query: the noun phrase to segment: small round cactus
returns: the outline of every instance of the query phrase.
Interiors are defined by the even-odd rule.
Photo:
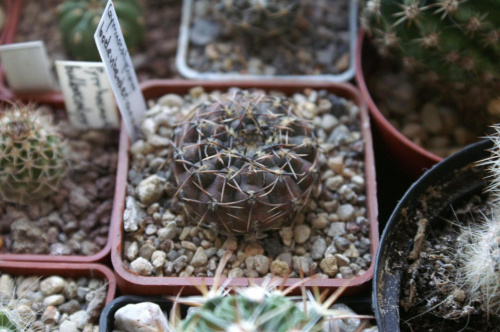
[[[214,11],[214,15],[221,24],[225,28],[232,32],[241,32],[248,35],[259,38],[276,36],[290,28],[301,12],[303,5],[303,0],[212,0],[212,7]]]
[[[44,198],[58,189],[61,182],[67,172],[67,162],[65,154],[67,150],[66,145],[49,118],[36,112],[32,106],[21,106],[17,105],[0,115],[0,198],[6,201],[22,204],[32,203]]]
[[[100,61],[100,57],[94,39],[94,34],[103,12],[107,0],[67,0],[58,6],[58,16],[59,26],[63,39],[63,43],[64,47],[69,54],[77,60],[92,61]],[[134,0],[115,0],[113,2],[128,49],[133,49],[138,47],[142,41],[144,33],[144,27],[145,21],[142,13],[142,9],[138,2]]]
[[[173,170],[178,189],[177,194],[185,204],[189,215],[199,224],[215,225],[222,232],[229,234],[255,234],[291,224],[297,214],[315,192],[319,180],[318,169],[318,146],[311,124],[299,118],[295,104],[286,98],[268,96],[260,92],[238,91],[205,102],[194,109],[185,123],[177,127],[174,136],[175,150],[174,154],[175,164]]]

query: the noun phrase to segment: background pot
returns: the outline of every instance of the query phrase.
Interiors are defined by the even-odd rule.
[[[387,331],[396,332],[400,330],[399,304],[401,279],[408,262],[407,255],[411,251],[417,225],[411,218],[419,199],[431,188],[441,187],[442,191],[441,199],[427,200],[428,206],[433,206],[434,214],[425,216],[429,221],[429,225],[437,225],[446,223],[440,215],[452,205],[482,191],[487,185],[484,172],[476,166],[476,162],[490,156],[489,150],[493,143],[489,140],[484,140],[467,147],[435,166],[410,187],[395,209],[387,224],[381,237],[379,250],[375,259],[375,273],[373,281],[373,303],[379,331]]]
[[[289,94],[302,91],[306,88],[315,89],[326,89],[340,96],[353,101],[360,106],[361,128],[365,146],[365,174],[367,205],[367,215],[370,225],[370,236],[371,244],[370,251],[373,258],[378,244],[378,212],[376,190],[375,170],[371,132],[366,108],[357,90],[349,84],[317,83],[298,84],[291,82],[270,81],[266,82],[211,82],[167,81],[158,80],[142,83],[142,89],[146,99],[158,98],[168,93],[186,94],[191,87],[202,86],[206,91],[223,90],[236,86],[243,89],[256,88],[267,90],[279,91]],[[123,213],[125,206],[125,201],[128,170],[130,142],[126,133],[123,129],[120,136],[119,164],[117,174],[117,186],[115,194],[115,210],[120,213],[113,213],[112,231],[112,242],[111,259],[117,278],[118,285],[123,294],[141,294],[145,295],[162,294],[176,294],[181,287],[185,287],[184,294],[192,294],[197,292],[193,285],[198,285],[203,281],[210,286],[213,282],[213,278],[151,277],[141,276],[132,272],[124,266],[122,259],[123,237]],[[373,264],[363,275],[353,279],[345,294],[351,294],[361,290],[373,276]],[[333,289],[345,285],[346,279],[318,279],[307,283],[308,286],[316,285],[324,289]],[[249,278],[231,278],[230,286],[243,286],[249,283]],[[291,285],[299,280],[292,278],[286,281],[286,285]],[[260,278],[255,281],[260,282]]]
[[[64,262],[71,263],[87,263],[96,262],[105,263],[109,262],[109,257],[111,249],[111,231],[108,233],[108,239],[106,244],[100,251],[95,254],[87,256],[81,255],[62,255],[36,254],[26,254],[0,253],[0,261],[13,261],[20,262],[24,261],[39,262],[55,262],[60,263]],[[47,105],[54,109],[65,109],[64,99],[61,93],[48,93],[24,95],[18,98],[12,99],[0,97],[0,104],[7,100],[11,101],[18,100],[24,103],[33,103],[37,105]],[[117,218],[112,215],[123,213],[116,209],[116,186],[115,189],[115,193],[111,215],[109,228],[111,229],[111,223]]]
[[[0,261],[0,271],[15,276],[26,275],[45,276],[43,277],[57,275],[57,276],[74,278],[83,277],[104,279],[108,285],[106,300],[106,305],[114,299],[116,291],[116,280],[112,271],[104,265],[92,263],[81,263],[77,264],[69,263],[28,262],[26,261],[20,262]]]
[[[101,315],[99,323],[99,332],[112,332],[114,327],[114,314],[121,308],[129,304],[134,304],[144,302],[152,302],[158,304],[165,313],[169,314],[172,307],[172,302],[164,298],[153,296],[124,295],[115,299],[105,307]],[[358,314],[369,315],[373,314],[371,307],[371,298],[353,296],[355,297],[344,297],[337,301],[337,303],[342,303],[348,306]],[[180,306],[182,314],[186,314],[188,306],[182,305]]]
[[[415,179],[419,177],[423,172],[442,160],[443,158],[438,156],[419,146],[407,138],[391,125],[378,108],[371,95],[366,82],[366,78],[369,77],[378,64],[380,59],[375,48],[370,43],[364,30],[360,30],[358,36],[355,61],[356,67],[356,81],[362,96],[366,102],[372,119],[375,125],[374,130],[386,147],[393,161],[399,165],[410,178]]]
[[[188,65],[188,52],[190,41],[190,28],[191,24],[194,0],[183,0],[182,15],[176,60],[176,66],[179,73],[186,78],[198,80],[257,80],[261,81],[276,80],[282,80],[300,82],[318,81],[339,82],[346,82],[353,78],[355,71],[355,54],[358,24],[358,1],[349,1],[349,37],[350,63],[348,68],[343,72],[336,74],[310,75],[258,75],[234,73],[200,72],[195,70]]]

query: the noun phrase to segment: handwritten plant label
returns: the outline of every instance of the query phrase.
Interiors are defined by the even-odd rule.
[[[128,133],[133,142],[136,138],[146,110],[146,104],[138,83],[138,80],[133,67],[132,63],[118,20],[112,1],[109,0],[94,35],[98,50],[105,67],[107,74]]]
[[[54,78],[50,70],[47,52],[43,41],[33,41],[28,42],[9,44],[0,46],[0,58],[5,74],[7,82],[12,90],[16,92],[48,92],[54,90]]]
[[[56,61],[56,68],[70,121],[73,126],[79,128],[94,128],[98,129],[105,128],[118,128],[119,122],[113,95],[110,84],[104,69],[104,64],[100,62]]]

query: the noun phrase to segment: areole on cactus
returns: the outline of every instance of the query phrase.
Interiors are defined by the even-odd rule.
[[[319,181],[318,146],[311,124],[301,118],[293,102],[285,98],[268,96],[260,92],[238,91],[203,103],[194,109],[187,120],[176,129],[174,138],[175,152],[174,174],[178,189],[177,194],[187,207],[188,214],[199,224],[208,224],[217,226],[220,231],[231,234],[254,234],[291,224],[297,214],[315,192]]]
[[[63,45],[67,52],[77,60],[92,61],[100,61],[100,57],[94,39],[94,34],[107,2],[106,0],[65,0],[58,8],[58,16],[59,26],[63,39]],[[115,0],[113,3],[126,44],[129,49],[137,48],[143,40],[145,20],[144,20],[142,8],[136,0]]]
[[[44,198],[58,189],[61,182],[66,175],[68,162],[66,158],[67,146],[49,117],[40,114],[36,112],[33,105],[15,105],[0,115],[0,197],[6,201],[23,204],[31,203]]]
[[[470,93],[467,98],[483,99],[478,104],[486,105],[498,95],[500,71],[500,0],[430,0],[365,0],[363,24],[372,35],[382,55],[400,59],[407,69],[423,78],[422,83],[427,85],[436,82],[433,86],[441,91],[443,95],[449,95],[453,98],[459,99],[458,106],[467,102],[452,90]]]
[[[296,20],[302,9],[304,2],[303,0],[211,0],[214,15],[225,28],[232,32],[241,32],[248,35],[259,38],[276,36],[284,32]]]

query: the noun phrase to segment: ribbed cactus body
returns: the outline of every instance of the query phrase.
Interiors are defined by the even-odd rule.
[[[100,61],[100,57],[94,39],[94,34],[103,12],[107,0],[67,0],[58,7],[58,14],[59,26],[63,39],[63,43],[66,50],[69,54],[77,60],[92,61]],[[113,2],[128,49],[133,49],[138,47],[143,39],[144,31],[144,19],[141,6],[134,0],[115,0]]]
[[[319,179],[317,160],[317,143],[310,123],[299,118],[295,105],[287,98],[271,97],[258,92],[238,91],[206,102],[195,108],[186,122],[178,127],[175,132],[175,157],[174,173],[179,195],[193,218],[198,223],[216,225],[222,232],[236,234],[256,233],[279,228],[292,222],[297,214],[313,194]]]
[[[225,28],[232,32],[238,32],[250,35],[258,38],[275,36],[285,32],[296,19],[301,11],[303,6],[303,0],[212,0],[212,7],[216,18]]]
[[[456,85],[461,83],[460,87],[471,88],[494,89],[493,83],[500,80],[500,5],[500,0],[365,0],[364,22],[383,55],[391,55],[402,59],[406,67],[413,71],[424,75],[427,82],[434,80]],[[450,88],[446,85],[442,90]]]
[[[310,322],[310,317],[300,310],[290,298],[277,294],[265,294],[262,298],[258,299],[239,294],[231,296],[222,296],[207,300],[202,306],[184,319],[180,325],[179,331],[186,332],[193,332],[212,331],[216,332],[257,331],[264,331],[285,332],[297,330],[298,331]],[[319,327],[308,329],[308,331],[320,331],[321,323]],[[254,292],[258,293],[262,293],[262,289],[255,287]]]
[[[34,202],[44,198],[58,189],[60,183],[67,171],[66,144],[48,118],[36,113],[31,106],[20,106],[7,111],[0,116],[0,198],[6,201],[24,204]]]

